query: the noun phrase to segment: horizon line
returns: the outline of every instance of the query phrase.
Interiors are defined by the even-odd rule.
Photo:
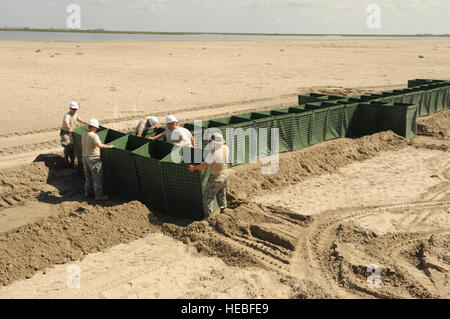
[[[0,31],[17,31],[40,32],[62,32],[85,33],[92,33],[129,34],[148,34],[171,35],[199,35],[203,34],[216,35],[243,35],[266,36],[331,36],[356,37],[360,36],[369,37],[440,37],[448,37],[450,34],[446,33],[439,34],[433,33],[400,34],[380,34],[336,33],[280,33],[276,32],[272,33],[264,32],[266,33],[246,32],[214,32],[208,31],[204,32],[162,31],[143,31],[107,30],[102,28],[88,29],[51,28],[41,28],[19,27],[1,27]]]

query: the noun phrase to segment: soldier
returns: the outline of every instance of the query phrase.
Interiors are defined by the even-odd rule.
[[[82,136],[82,153],[83,157],[82,159],[84,167],[85,179],[85,197],[90,197],[94,191],[96,201],[97,200],[104,200],[109,198],[103,194],[103,170],[100,155],[100,149],[107,149],[114,148],[114,146],[105,145],[101,142],[99,137],[96,133],[99,128],[99,122],[95,119],[91,119],[89,122],[89,131]]]
[[[180,126],[178,121],[174,115],[168,115],[166,118],[167,129],[163,132],[153,137],[149,137],[149,139],[153,140],[165,137],[166,141],[175,145],[179,146],[183,146],[194,147],[194,139],[190,131]]]
[[[223,212],[227,207],[226,194],[227,183],[229,172],[228,168],[229,148],[225,145],[223,136],[219,133],[214,133],[211,138],[214,149],[207,157],[204,163],[196,166],[189,165],[188,169],[191,171],[202,170],[206,169],[210,166],[210,177],[209,177],[204,195],[203,202],[205,217],[211,216],[215,214],[219,211]],[[214,199],[216,195],[219,206],[218,210],[213,210]]]
[[[136,128],[136,136],[137,136],[141,137],[144,131],[150,129],[148,128],[153,128],[154,130],[158,132],[161,129],[160,124],[157,117],[152,116],[150,117],[149,117],[145,120],[141,120],[138,124]]]
[[[74,160],[75,156],[73,146],[72,132],[76,128],[78,123],[85,124],[89,124],[82,120],[78,115],[78,111],[79,107],[77,102],[72,101],[69,105],[69,111],[64,116],[62,126],[60,132],[61,140],[61,144],[64,148],[64,153],[65,163],[67,167],[74,167]],[[71,161],[70,163],[69,158]]]

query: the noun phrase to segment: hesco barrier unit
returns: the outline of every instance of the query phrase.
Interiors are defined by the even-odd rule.
[[[200,164],[204,159],[204,149],[209,142],[208,136],[215,131],[222,132],[232,156],[232,166],[255,161],[259,158],[271,154],[274,145],[278,144],[280,153],[298,150],[325,141],[343,137],[353,137],[371,134],[386,130],[392,130],[397,134],[410,139],[416,136],[416,117],[432,114],[450,108],[450,81],[417,79],[408,81],[408,88],[349,97],[342,97],[311,93],[298,96],[300,105],[267,111],[238,114],[230,117],[187,123],[182,125],[194,134],[196,148],[180,147],[174,148],[172,144],[162,141],[153,141],[146,139],[166,129],[144,131],[143,137],[136,137],[134,132],[127,134],[101,127],[98,134],[103,143],[115,145],[115,149],[101,150],[107,188],[113,194],[126,198],[140,200],[154,210],[177,216],[193,219],[198,219],[204,217],[203,204],[203,197],[210,170],[190,172],[188,168],[189,163]],[[81,135],[88,131],[86,125],[75,130],[73,135],[75,154],[81,159]],[[278,135],[272,135],[271,129],[278,129]],[[267,136],[260,134],[267,132]]]

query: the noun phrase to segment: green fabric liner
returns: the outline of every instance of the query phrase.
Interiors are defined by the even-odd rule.
[[[160,162],[164,184],[167,207],[167,212],[171,215],[175,216],[199,219],[204,216],[203,203],[203,196],[210,173],[209,168],[207,170],[190,172],[187,167],[191,164],[189,160],[194,161],[198,156],[198,160],[194,164],[200,164],[203,160],[203,151],[200,149],[196,149],[185,147],[179,147],[175,151],[181,159],[181,163],[175,163],[171,153],[164,157]],[[218,207],[216,199],[213,206]]]
[[[344,105],[339,105],[337,106],[333,106],[328,108],[326,131],[325,139],[328,140],[334,139],[338,138],[343,137],[343,119]]]
[[[323,142],[325,139],[327,120],[327,118],[328,108],[326,107],[322,108],[319,108],[315,110],[312,111],[313,118],[312,122],[311,137],[310,144],[313,145]]]
[[[167,156],[171,151],[174,145],[163,141],[156,140],[154,141],[150,141],[132,152],[135,164],[137,180],[140,191],[141,201],[153,210],[165,213],[167,212],[166,201],[167,203],[164,185],[164,180],[162,174],[162,170],[160,166],[160,161]]]
[[[370,103],[360,104],[358,108],[358,118],[365,118],[364,122],[359,121],[359,131],[361,135],[366,135],[373,134],[380,131],[391,130],[397,134],[405,137],[409,139],[415,137],[417,131],[416,127],[417,109],[417,105],[412,104],[398,103],[393,104],[372,102],[374,103]]]
[[[113,194],[127,199],[138,200],[141,198],[138,183],[134,159],[131,152],[149,142],[146,138],[129,135],[124,136],[107,144],[114,145],[116,148],[102,150],[107,160],[104,163],[104,171],[107,178],[106,181],[108,191]]]
[[[342,136],[345,137],[353,137],[358,135],[358,112],[357,112],[359,104],[355,103],[351,103],[344,105],[343,114],[343,124],[342,131],[343,129]]]
[[[325,94],[313,93],[308,93],[306,94],[298,95],[298,103],[299,105],[303,105],[308,103],[315,102],[319,99],[318,98],[326,96]]]

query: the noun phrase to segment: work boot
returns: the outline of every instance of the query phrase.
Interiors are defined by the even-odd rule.
[[[74,157],[70,157],[70,168],[72,168],[72,169],[76,167],[75,162],[75,158]]]
[[[204,215],[203,221],[204,220],[206,220],[211,217],[219,214],[220,212],[220,208],[218,208],[212,213],[206,212]]]
[[[71,166],[69,159],[69,156],[65,155],[64,160],[65,166],[66,168],[70,168]]]
[[[226,207],[222,208],[221,209],[221,214],[225,213],[229,214],[233,212],[233,210]]]

